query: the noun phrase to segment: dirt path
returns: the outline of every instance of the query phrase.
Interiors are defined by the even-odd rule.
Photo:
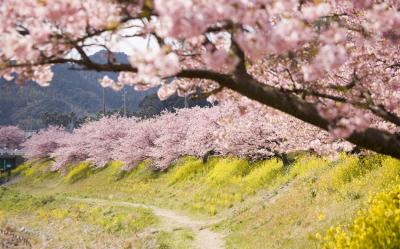
[[[112,201],[103,199],[87,198],[81,198],[71,197],[68,199],[75,201],[91,203],[112,205],[113,206],[120,206],[141,207],[151,209],[156,216],[160,217],[164,221],[161,229],[170,230],[174,230],[184,228],[190,229],[194,232],[196,236],[195,241],[195,247],[199,249],[223,249],[224,247],[223,235],[206,228],[218,222],[217,220],[211,221],[213,220],[203,221],[199,220],[195,220],[187,216],[179,214],[173,211],[149,205],[128,202]]]

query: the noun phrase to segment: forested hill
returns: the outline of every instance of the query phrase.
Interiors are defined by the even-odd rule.
[[[23,87],[18,86],[13,82],[8,82],[0,78],[0,125],[11,124],[17,124],[24,128],[33,129],[41,127],[42,123],[40,117],[44,112],[75,112],[78,116],[87,115],[98,112],[102,110],[102,103],[103,89],[98,82],[98,79],[105,75],[113,78],[117,77],[115,73],[100,73],[92,71],[71,70],[69,65],[64,64],[53,66],[54,77],[51,86],[46,88],[41,87],[33,82],[29,82]],[[105,100],[107,109],[120,109],[123,104],[122,92],[116,92],[111,89],[105,89]],[[127,92],[127,105],[129,111],[134,111],[145,96],[154,92],[137,92],[132,88],[126,88]],[[98,53],[92,56],[97,61],[104,60],[102,53]],[[125,60],[126,56],[123,53],[118,55],[119,60]]]
[[[8,82],[0,77],[0,125],[6,125],[10,124],[17,125],[25,129],[35,129],[43,127],[43,123],[41,117],[43,113],[68,113],[73,112],[80,116],[89,116],[102,110],[103,89],[98,82],[98,79],[107,74],[111,78],[117,78],[116,74],[111,72],[105,73],[101,73],[93,71],[71,70],[70,65],[63,64],[53,66],[54,77],[51,86],[46,88],[42,87],[33,82],[28,82],[25,86],[21,87],[13,82]],[[150,116],[158,113],[163,109],[170,109],[174,107],[182,107],[183,98],[173,98],[175,101],[162,102],[155,98],[155,89],[144,92],[135,91],[132,87],[126,87],[126,95],[127,109],[129,113],[140,113],[141,116]],[[105,91],[105,101],[107,110],[121,110],[123,105],[123,91],[117,92],[108,88],[103,90]],[[106,57],[100,52],[93,55],[92,59],[99,62],[104,61]],[[117,60],[123,62],[127,60],[126,54],[117,54]],[[146,95],[150,97],[145,99]]]

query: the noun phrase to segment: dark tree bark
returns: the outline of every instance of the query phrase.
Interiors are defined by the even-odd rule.
[[[325,130],[329,130],[329,122],[320,115],[315,105],[304,100],[292,93],[283,92],[279,89],[269,86],[257,81],[249,75],[245,74],[237,74],[233,76],[205,71],[200,71],[185,71],[177,75],[188,78],[200,78],[213,80],[224,86],[261,103],[295,117],[305,122],[313,125]],[[358,146],[380,153],[400,158],[400,142],[399,137],[386,131],[373,128],[369,128],[364,131],[359,133],[355,132],[349,137],[346,140]]]

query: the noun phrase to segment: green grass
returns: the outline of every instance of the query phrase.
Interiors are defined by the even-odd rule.
[[[192,231],[184,229],[180,229],[173,233],[165,232],[160,232],[160,233],[157,239],[158,247],[160,249],[187,249],[192,247],[192,243],[190,242],[194,242],[195,236]]]
[[[82,248],[91,247],[94,241],[99,241],[105,247],[93,247],[97,248],[141,248],[151,242],[154,248],[188,248],[193,239],[192,231],[184,230],[155,233],[146,232],[149,228],[158,226],[160,222],[158,217],[154,215],[149,209],[137,207],[119,206],[113,206],[109,204],[79,202],[59,195],[55,196],[49,195],[39,196],[19,192],[10,188],[0,187],[0,228],[8,226],[28,228],[35,236],[30,236],[30,241],[39,249],[44,234],[53,237],[48,248]]]
[[[372,155],[364,157],[349,156],[342,153],[336,160],[301,154],[291,166],[285,168],[278,158],[250,163],[247,159],[211,157],[205,165],[198,159],[192,157],[182,158],[166,172],[154,172],[148,166],[148,162],[144,162],[131,172],[120,171],[122,164],[117,162],[110,163],[107,167],[101,170],[93,170],[85,163],[72,168],[63,176],[47,171],[48,162],[29,162],[18,169],[23,178],[12,189],[34,195],[49,195],[61,198],[69,196],[92,197],[145,203],[204,218],[215,217],[223,219],[213,229],[227,233],[226,240],[227,248],[318,248],[320,244],[318,237],[326,232],[330,227],[351,222],[359,210],[368,207],[368,197],[382,191],[386,191],[400,184],[400,164],[398,160],[379,155]],[[189,232],[160,233],[153,240],[164,248],[180,248],[173,241],[178,241],[185,248],[190,241],[190,231]],[[112,224],[108,231],[105,223],[114,223],[106,219],[104,224],[96,223],[96,219],[89,219],[84,222],[98,225],[111,233],[116,229]],[[146,221],[141,225],[132,223],[133,227],[143,228]],[[131,233],[135,229],[123,228]],[[116,214],[121,211],[113,210]]]
[[[6,188],[0,188],[0,209],[3,214],[13,215],[22,214],[30,214],[41,220],[49,221],[52,220],[63,220],[68,218],[88,224],[99,226],[107,232],[121,234],[126,233],[137,232],[143,230],[147,227],[158,223],[158,219],[148,209],[132,207],[119,207],[76,202],[60,196],[35,196],[18,192],[14,190]]]

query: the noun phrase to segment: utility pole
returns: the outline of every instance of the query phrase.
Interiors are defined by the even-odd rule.
[[[127,117],[127,112],[126,99],[126,95],[127,93],[125,89],[123,91],[123,116],[126,117]]]
[[[184,107],[187,108],[189,107],[188,101],[188,97],[189,96],[185,95],[184,100]]]
[[[102,90],[103,88],[103,93],[102,91],[103,95],[102,97],[103,109],[103,115],[107,114],[106,113],[105,98],[105,89],[103,86]]]

